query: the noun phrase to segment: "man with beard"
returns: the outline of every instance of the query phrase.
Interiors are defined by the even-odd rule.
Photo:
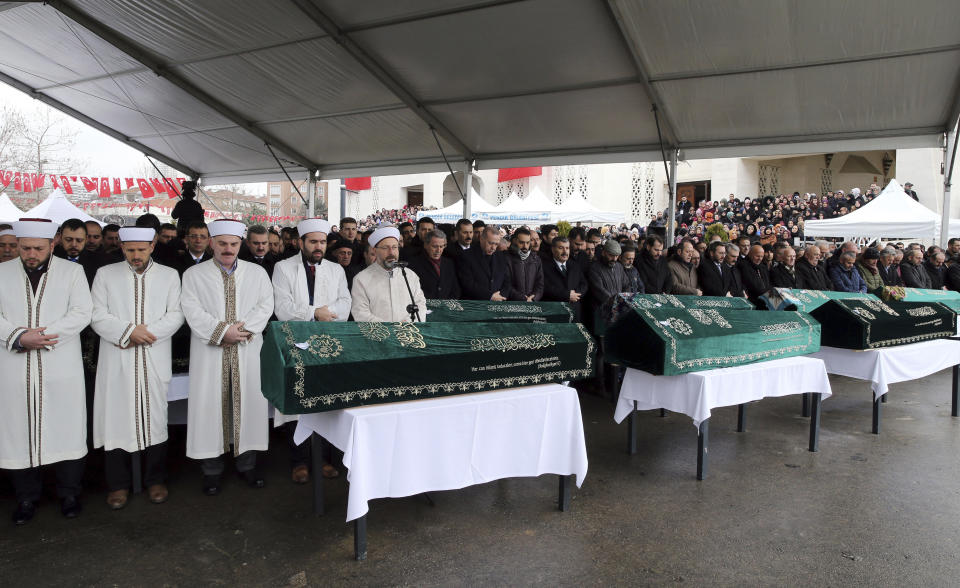
[[[541,245],[539,252],[540,257],[543,258],[544,263],[550,260],[553,252],[552,249],[552,241],[560,235],[555,224],[547,224],[540,227]],[[568,250],[571,248],[568,240]]]
[[[107,505],[115,511],[126,506],[132,481],[131,458],[140,460],[142,451],[145,464],[144,482],[150,501],[157,504],[167,501],[166,472],[167,442],[167,396],[171,373],[171,338],[183,322],[180,304],[180,279],[175,269],[158,264],[151,259],[156,233],[153,228],[120,228],[119,235],[125,261],[105,266],[98,272],[92,288],[93,309],[92,326],[100,338],[94,409],[94,447],[105,449],[105,472],[108,486]]]
[[[923,266],[929,276],[932,289],[945,289],[944,285],[945,281],[945,253],[942,251],[931,251],[926,261],[924,261]]]
[[[678,247],[677,253],[674,256],[668,263],[668,268],[672,275],[672,279],[673,285],[671,293],[685,295],[702,295],[703,293],[698,285],[698,267],[692,263],[692,260],[695,249],[692,243],[685,238]]]
[[[248,226],[245,242],[246,247],[242,251],[241,259],[254,263],[264,268],[270,278],[272,278],[273,272],[277,259],[269,250],[269,241],[267,228],[261,225]]]
[[[164,223],[160,225],[158,236],[158,242],[166,245],[170,245],[176,242],[177,238],[177,230],[176,226],[170,223]]]
[[[411,314],[407,309],[412,304],[417,307],[420,322],[426,320],[426,301],[417,274],[412,271],[404,272],[402,267],[398,266],[401,235],[397,228],[390,226],[378,228],[370,237],[369,243],[375,251],[376,261],[361,272],[354,278],[352,312],[356,322],[394,322],[411,321]],[[414,294],[411,301],[410,290]],[[406,288],[408,282],[410,291]]]
[[[932,285],[930,278],[923,265],[923,252],[919,249],[909,249],[905,255],[904,262],[900,265],[901,275],[904,285],[908,287],[930,289]]]
[[[446,244],[446,236],[441,230],[434,230],[426,236],[423,253],[410,261],[410,269],[417,273],[426,299],[459,299],[461,292],[454,261],[444,255],[445,249],[450,248]]]
[[[730,269],[725,262],[728,253],[725,244],[719,241],[714,241],[708,245],[706,256],[702,261],[698,269],[698,283],[704,296],[728,296],[731,292],[731,274]]]
[[[26,219],[13,224],[21,259],[0,264],[0,332],[4,333],[6,353],[0,354],[0,372],[6,381],[0,389],[0,468],[8,470],[16,493],[17,507],[12,516],[14,524],[21,525],[32,519],[42,494],[42,466],[54,465],[62,515],[74,519],[81,511],[79,498],[87,448],[86,421],[86,404],[79,332],[90,323],[92,304],[83,268],[51,255],[57,224],[45,219]]]
[[[64,221],[60,228],[59,243],[54,249],[53,254],[58,257],[82,265],[89,285],[93,282],[94,277],[100,264],[97,254],[88,252],[85,248],[87,234],[85,222],[75,218]]]
[[[19,253],[15,233],[11,225],[4,224],[0,226],[0,263],[6,262],[19,257]]]
[[[444,256],[456,261],[461,254],[470,249],[474,243],[472,223],[467,218],[462,218],[455,224],[454,237],[453,242],[448,244],[444,250]]]
[[[225,468],[223,453],[232,452],[236,470],[250,487],[261,488],[266,484],[256,470],[256,452],[268,449],[268,403],[261,393],[260,368],[261,335],[274,310],[273,287],[263,267],[237,259],[245,228],[243,222],[221,219],[210,222],[209,228],[213,258],[188,269],[183,276],[181,308],[191,332],[187,440],[187,456],[201,462],[203,494],[212,496],[220,493],[220,479]]]
[[[276,230],[271,228],[268,232],[269,251],[275,258],[279,260],[283,250],[283,244],[280,235]]]
[[[796,262],[796,270],[798,278],[798,287],[810,290],[832,290],[833,286],[827,273],[825,265],[821,261],[822,249],[816,245],[810,245],[804,251],[804,256]]]
[[[617,261],[622,252],[620,244],[613,239],[607,241],[601,250],[600,258],[588,269],[589,297],[592,315],[595,320],[600,320],[606,323],[609,319],[612,308],[612,303],[616,295],[624,291],[627,286],[627,277],[622,264]]]
[[[323,219],[314,218],[301,221],[297,227],[301,242],[300,254],[278,262],[275,266],[272,280],[274,295],[274,310],[279,321],[346,321],[350,313],[351,298],[343,265],[324,258],[328,235],[331,230],[329,222]],[[287,426],[286,436],[291,449],[291,478],[294,483],[303,484],[309,480],[310,445],[306,441],[298,446],[293,440],[294,426]],[[274,427],[297,421],[297,416],[285,416],[275,410]],[[338,472],[328,463],[323,466],[322,475],[327,478],[337,477]],[[351,251],[348,245],[344,251]]]
[[[662,238],[657,235],[650,235],[646,239],[639,256],[639,260],[636,265],[647,294],[658,294],[671,293],[673,285],[672,279],[664,254],[664,247]]]
[[[630,241],[620,247],[622,251],[620,256],[619,261],[623,266],[627,279],[627,286],[625,292],[634,293],[645,293],[644,285],[641,279],[638,271],[634,265],[637,249]]]
[[[588,289],[587,278],[580,265],[570,260],[570,246],[567,237],[553,237],[551,245],[553,252],[550,259],[544,262],[544,292],[542,300],[570,303],[574,313],[574,322],[581,322],[581,302]]]
[[[506,255],[508,272],[510,283],[510,293],[509,300],[530,302],[541,300],[543,292],[543,271],[540,257],[533,253],[531,249],[531,231],[522,226],[513,233],[511,246]]]
[[[102,249],[105,255],[112,255],[118,258],[122,258],[122,255],[119,251],[119,232],[120,226],[116,224],[106,224],[102,230],[103,240]]]
[[[465,252],[458,258],[457,268],[462,294],[468,300],[482,300],[503,301],[508,299],[510,292],[510,279],[504,254],[498,250],[501,239],[499,229],[496,225],[484,226],[480,234],[479,245]]]

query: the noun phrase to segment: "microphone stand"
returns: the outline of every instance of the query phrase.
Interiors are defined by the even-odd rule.
[[[401,271],[411,302],[406,309],[410,316],[412,321],[419,322],[421,321],[419,313],[419,309],[416,303],[408,278],[405,266],[400,266]]]

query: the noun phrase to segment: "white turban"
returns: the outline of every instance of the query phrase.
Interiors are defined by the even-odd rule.
[[[299,236],[302,237],[311,232],[321,232],[327,234],[329,234],[331,230],[331,225],[327,220],[320,218],[310,218],[302,221],[298,224],[297,229]]]
[[[118,235],[121,242],[152,242],[156,234],[155,230],[151,228],[131,227],[123,227],[119,229]]]
[[[236,236],[242,239],[245,234],[246,225],[240,221],[229,219],[218,219],[207,224],[210,238],[225,235]]]
[[[22,220],[13,223],[14,231],[17,238],[38,238],[53,239],[56,235],[58,228],[58,224],[46,219],[34,219],[32,220]]]
[[[0,230],[0,237],[9,235],[11,236],[15,236],[15,231],[11,229],[6,229],[4,230]]]
[[[387,227],[382,227],[375,230],[371,235],[368,240],[372,247],[376,247],[383,239],[392,237],[400,241],[401,236],[399,230],[395,227],[389,226]]]

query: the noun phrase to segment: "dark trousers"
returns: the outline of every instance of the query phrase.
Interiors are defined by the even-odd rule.
[[[281,427],[286,438],[290,449],[290,453],[291,469],[303,465],[309,466],[311,462],[311,444],[309,438],[299,445],[294,442],[294,434],[297,424],[295,421],[282,425]]]
[[[134,454],[121,449],[116,449],[105,452],[105,474],[109,491],[130,489],[132,484],[132,459],[142,459],[139,453],[143,453],[144,463],[143,485],[147,487],[164,483],[166,478],[167,442],[150,446],[141,452]]]
[[[204,476],[220,476],[224,472],[225,466],[224,456],[222,455],[217,457],[204,459],[201,460],[201,469]],[[236,471],[241,473],[253,470],[256,466],[257,451],[250,451],[243,452],[234,459]]]
[[[72,496],[79,496],[82,490],[81,482],[84,470],[84,458],[73,460],[61,461],[51,465],[55,470],[57,482],[57,494],[60,499]],[[42,467],[36,467],[9,471],[18,502],[38,502],[42,494]]]

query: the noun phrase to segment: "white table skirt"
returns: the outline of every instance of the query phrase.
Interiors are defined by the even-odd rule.
[[[906,345],[863,351],[826,347],[809,356],[823,359],[829,373],[870,381],[873,389],[875,401],[887,393],[890,384],[921,378],[960,363],[960,341],[940,339]]]
[[[301,415],[294,439],[300,443],[316,432],[344,452],[343,463],[348,468],[349,492],[347,510],[347,522],[367,514],[369,499],[410,496],[424,492],[457,489],[502,478],[536,476],[546,473],[565,475],[576,474],[578,486],[582,485],[587,469],[587,457],[579,400],[575,389],[557,384],[543,385],[404,402],[368,406]]]
[[[174,374],[171,378],[168,390],[168,402],[187,399],[189,391],[189,375],[185,373]]]
[[[669,376],[659,376],[628,368],[623,380],[614,418],[619,423],[634,410],[635,403],[638,410],[663,408],[691,416],[696,427],[711,416],[711,408],[741,404],[763,398],[805,393],[821,393],[824,399],[833,394],[823,360],[803,356],[779,359],[733,367],[708,370]]]

